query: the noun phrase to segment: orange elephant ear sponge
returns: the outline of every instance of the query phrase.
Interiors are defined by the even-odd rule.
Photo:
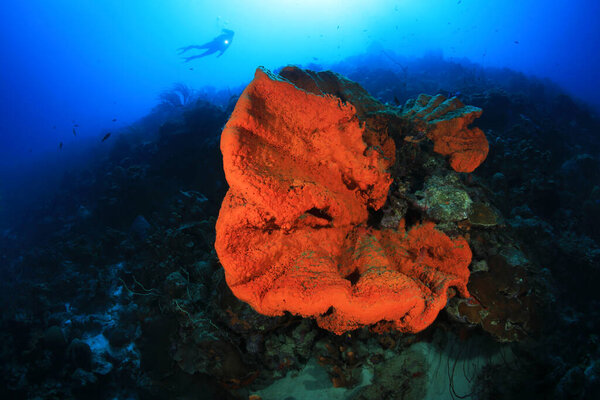
[[[467,128],[475,119],[481,117],[482,109],[472,106],[466,106],[456,97],[447,99],[442,95],[431,96],[422,94],[415,100],[409,100],[404,107],[401,115],[404,119],[413,121],[417,125],[425,125],[425,133],[434,143],[434,152],[450,157],[450,165],[455,171],[469,173],[476,169],[486,158],[489,150],[489,145],[484,133],[480,128]]]
[[[221,145],[226,176],[230,188],[223,202],[217,223],[216,251],[224,268],[227,282],[233,293],[260,313],[275,316],[288,312],[316,319],[320,326],[338,334],[384,320],[403,331],[416,332],[430,325],[447,302],[449,286],[455,287],[466,297],[471,251],[463,238],[451,239],[428,223],[405,230],[378,230],[368,226],[369,212],[383,207],[392,180],[388,171],[392,163],[394,147],[387,135],[374,135],[360,122],[354,105],[330,94],[314,93],[300,89],[290,82],[263,69],[258,69],[253,80],[242,94],[222,134]]]

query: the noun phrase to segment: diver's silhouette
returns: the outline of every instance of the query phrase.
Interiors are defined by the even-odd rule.
[[[234,31],[226,29],[222,29],[222,34],[213,39],[213,40],[202,45],[192,45],[184,47],[178,49],[179,51],[179,55],[181,55],[189,50],[194,49],[207,49],[203,54],[197,55],[184,58],[186,63],[190,61],[197,58],[201,58],[214,53],[218,51],[220,52],[216,57],[220,57],[227,49],[231,43],[234,35]]]

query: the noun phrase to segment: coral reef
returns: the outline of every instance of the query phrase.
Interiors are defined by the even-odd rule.
[[[439,59],[396,60],[370,59],[346,61],[332,68],[341,74],[284,67],[280,75],[307,94],[334,105],[354,129],[356,154],[343,143],[331,151],[362,169],[365,160],[379,161],[360,176],[383,177],[390,182],[388,191],[339,185],[343,194],[328,192],[327,201],[346,199],[362,216],[346,226],[349,237],[338,245],[349,253],[338,260],[346,271],[337,273],[352,289],[366,272],[357,267],[377,262],[403,267],[441,263],[449,254],[467,258],[466,248],[448,248],[467,242],[471,253],[468,288],[471,298],[453,296],[454,288],[434,301],[449,303],[429,327],[415,334],[393,330],[394,323],[386,320],[338,335],[320,328],[315,319],[292,315],[270,316],[259,313],[231,292],[214,250],[216,217],[227,189],[219,149],[219,135],[237,99],[231,92],[197,91],[186,104],[159,105],[152,113],[80,160],[72,160],[66,172],[44,166],[49,183],[45,192],[29,176],[11,170],[21,184],[2,193],[0,228],[0,259],[2,263],[0,331],[0,397],[8,399],[65,398],[114,398],[153,399],[201,397],[209,399],[354,398],[368,399],[397,398],[563,399],[600,397],[600,306],[596,288],[600,273],[600,190],[596,182],[600,163],[599,120],[588,110],[550,84],[517,73]],[[472,174],[456,173],[426,134],[427,121],[402,117],[402,104],[422,93],[452,95],[485,110],[473,123],[484,130],[490,146],[488,157]],[[310,209],[278,232],[277,218],[264,224],[272,231],[256,241],[257,247],[277,245],[273,235],[289,238],[288,247],[294,250],[296,231],[322,231],[317,248],[329,243],[343,212],[341,205],[335,217],[329,209]],[[449,277],[442,271],[441,277],[431,274],[418,284],[434,292]],[[323,156],[320,171],[337,171],[330,158]],[[397,269],[385,270],[383,276],[411,275]],[[319,266],[316,252],[305,260]],[[410,324],[429,322],[419,314]],[[311,172],[302,178],[321,183]],[[335,314],[325,312],[322,326]],[[375,202],[368,193],[382,192]],[[302,193],[292,180],[292,193]],[[419,302],[424,292],[415,290]]]
[[[226,176],[230,187],[222,206],[217,223],[216,250],[225,269],[225,277],[234,294],[259,312],[269,315],[281,315],[285,310],[306,317],[315,317],[319,325],[338,334],[383,320],[392,321],[394,328],[414,333],[429,326],[446,303],[449,287],[455,287],[461,295],[468,296],[466,285],[471,254],[468,244],[462,237],[451,239],[428,223],[406,230],[378,230],[368,226],[369,210],[379,210],[385,202],[391,179],[387,170],[393,162],[393,148],[387,135],[360,126],[352,102],[367,96],[353,83],[350,98],[345,105],[332,95],[314,95],[259,68],[253,81],[242,94],[223,132],[221,142]],[[335,75],[327,74],[327,88],[344,86],[346,81],[338,81]],[[305,87],[307,76],[288,68],[286,74],[302,76]]]
[[[472,205],[470,208],[468,215],[468,219],[469,223],[473,226],[480,227],[492,227],[497,225],[500,223],[501,219],[500,215],[491,206],[484,203],[479,202]]]
[[[423,190],[415,193],[418,200],[417,204],[425,210],[427,214],[432,220],[440,222],[455,222],[465,220],[471,211],[471,207],[472,201],[466,191],[462,189],[459,179],[454,175],[449,174],[443,177],[439,176],[431,176],[425,183]]]

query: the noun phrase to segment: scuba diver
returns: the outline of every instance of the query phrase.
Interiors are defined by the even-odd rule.
[[[181,55],[189,50],[194,49],[207,49],[203,54],[187,57],[185,57],[185,62],[188,62],[192,60],[197,58],[201,58],[214,53],[218,51],[220,52],[216,57],[220,57],[227,49],[231,43],[234,35],[234,31],[226,29],[222,29],[222,34],[218,36],[211,41],[202,45],[192,45],[184,47],[178,49],[179,51],[179,55]]]

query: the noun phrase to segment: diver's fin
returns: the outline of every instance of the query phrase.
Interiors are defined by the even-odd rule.
[[[216,51],[207,50],[207,51],[199,55],[198,55],[187,57],[184,58],[184,62],[186,62],[186,63],[195,59],[204,57],[215,52]]]
[[[205,43],[202,45],[192,45],[183,47],[176,49],[178,50],[178,54],[181,55],[189,50],[196,49],[203,49],[207,48]]]
[[[184,62],[186,62],[186,63],[191,61],[197,58],[203,57],[198,55],[196,56],[186,57],[184,58]]]

